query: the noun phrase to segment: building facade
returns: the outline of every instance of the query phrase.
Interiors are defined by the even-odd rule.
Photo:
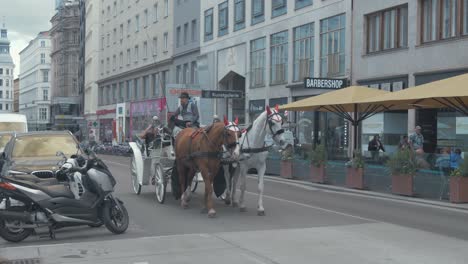
[[[201,86],[214,90],[236,90],[244,93],[244,99],[218,99],[214,106],[214,112],[220,115],[228,115],[231,119],[238,115],[242,123],[250,123],[264,110],[266,105],[274,106],[330,91],[325,89],[305,89],[304,78],[313,77],[351,79],[351,32],[352,0],[332,0],[328,1],[296,0],[267,1],[261,0],[240,0],[220,1],[208,0],[201,3],[202,28],[200,33],[201,53],[198,62],[199,81]],[[321,113],[298,113],[289,117],[291,121],[297,124],[294,133],[299,143],[306,148],[320,142],[327,143],[329,154],[343,157],[347,155],[348,147],[348,124],[343,119],[331,114]]]
[[[167,86],[166,95],[169,111],[173,111],[179,106],[179,95],[182,90],[188,92],[194,102],[198,104],[200,115],[200,120],[201,124],[206,124],[212,120],[212,109],[211,104],[212,102],[201,98],[201,87],[198,80],[198,68],[197,59],[200,54],[200,41],[199,37],[200,33],[200,1],[192,0],[174,1],[174,7],[173,32],[174,40],[173,44],[174,48],[172,64],[170,72],[170,82]]]
[[[164,96],[166,85],[170,79],[170,72],[174,50],[173,39],[173,27],[174,23],[173,8],[175,1],[164,0],[148,1],[131,1],[103,0],[100,9],[99,49],[100,49],[98,76],[98,107],[96,114],[99,125],[99,137],[102,142],[119,142],[125,139],[129,139],[147,127],[153,115],[160,115],[165,105],[160,98]]]
[[[468,55],[466,51],[468,46],[468,0],[429,0],[407,1],[397,0],[385,1],[363,0],[354,2],[353,72],[352,70],[353,83],[390,91],[395,91],[468,72]],[[468,147],[468,132],[464,128],[468,121],[466,117],[460,116],[454,112],[446,109],[439,110],[417,110],[388,112],[377,115],[363,123],[361,142],[364,148],[373,134],[382,134],[383,143],[390,152],[394,151],[403,135],[411,133],[416,125],[420,125],[425,139],[424,148],[425,153],[435,153],[443,147],[460,148]]]
[[[15,78],[17,79],[14,79],[14,89],[13,87],[14,93],[14,99],[13,108],[13,112],[18,113],[19,113],[19,91],[20,83],[19,78]]]
[[[57,12],[51,19],[52,27],[50,31],[50,35],[52,43],[51,60],[51,91],[52,89],[51,97],[52,101],[51,110],[51,121],[54,125],[54,128],[59,130],[66,129],[73,132],[79,129],[76,121],[80,119],[80,96],[78,82],[79,57],[80,53],[79,37],[80,27],[80,17],[79,0],[65,2],[67,3],[58,7]]]
[[[51,43],[48,30],[40,33],[20,52],[21,67],[19,77],[19,112],[27,117],[29,130],[34,131],[50,129],[50,108],[51,100],[50,96],[51,92],[50,81],[51,57],[50,58],[51,48]]]
[[[0,29],[0,113],[6,113],[13,112],[13,93],[14,71],[15,66],[10,53],[10,42],[8,38],[8,31],[5,24],[3,23]]]

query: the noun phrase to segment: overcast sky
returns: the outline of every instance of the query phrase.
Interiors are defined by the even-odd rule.
[[[19,52],[27,46],[29,42],[36,37],[39,32],[49,30],[51,26],[50,20],[55,13],[55,0],[0,0],[2,2],[0,12],[0,22],[3,23],[3,17],[5,17],[5,21],[11,43],[11,52],[15,65],[15,77],[19,74],[20,66]]]

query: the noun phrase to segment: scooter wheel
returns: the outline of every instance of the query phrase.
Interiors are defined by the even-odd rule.
[[[17,243],[22,241],[28,237],[32,234],[34,230],[33,229],[11,228],[5,226],[5,220],[1,220],[0,223],[0,237],[1,237],[7,241]]]
[[[121,211],[114,201],[109,201],[104,204],[103,210],[103,220],[105,225],[108,230],[115,234],[120,234],[124,233],[127,229],[129,224],[129,216],[127,211],[123,203],[120,203]]]

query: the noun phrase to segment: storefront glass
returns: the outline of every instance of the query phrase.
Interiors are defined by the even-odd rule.
[[[160,120],[165,120],[164,111],[166,108],[166,102],[165,98],[156,99],[136,102],[132,102],[130,108],[130,139],[141,133],[145,129],[152,123],[152,116],[158,116]]]

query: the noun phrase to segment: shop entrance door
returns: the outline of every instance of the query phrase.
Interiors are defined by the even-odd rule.
[[[437,109],[423,109],[417,111],[417,125],[421,126],[422,130],[422,133],[424,137],[424,151],[427,153],[435,153],[437,146]]]

